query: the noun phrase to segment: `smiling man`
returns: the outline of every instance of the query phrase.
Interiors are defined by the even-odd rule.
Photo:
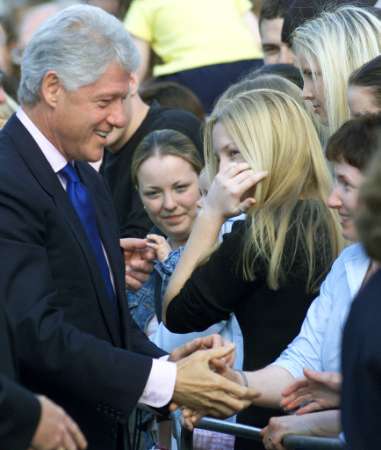
[[[220,416],[228,415],[247,406],[253,397],[253,392],[214,373],[209,367],[209,359],[231,353],[232,348],[218,348],[190,354],[201,345],[212,346],[214,340],[193,343],[172,353],[169,360],[155,359],[165,354],[148,341],[130,318],[125,297],[124,264],[119,245],[119,232],[111,199],[101,177],[86,163],[100,159],[108,136],[114,127],[124,127],[126,120],[124,102],[128,94],[131,59],[128,36],[120,21],[98,8],[82,5],[68,8],[48,20],[34,35],[24,52],[19,98],[21,107],[0,133],[0,259],[4,262],[0,276],[0,300],[6,304],[17,339],[16,343],[23,381],[32,391],[44,393],[61,405],[79,424],[88,439],[89,450],[120,450],[126,448],[128,440],[123,430],[128,415],[138,402],[157,408],[167,405],[170,401]],[[133,255],[139,245],[133,240],[123,249]]]

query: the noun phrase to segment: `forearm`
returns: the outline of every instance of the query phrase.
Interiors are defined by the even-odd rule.
[[[191,234],[185,247],[184,251],[174,272],[169,281],[167,289],[165,293],[163,305],[163,320],[165,324],[167,307],[173,299],[179,292],[189,278],[196,267],[209,255],[218,239],[218,235],[224,220],[222,216],[202,209],[194,224]]]
[[[305,415],[306,418],[310,418],[312,426],[312,434],[318,436],[324,437],[325,436],[336,436],[341,432],[340,410],[328,410],[326,411],[322,411]]]
[[[254,403],[258,406],[273,408],[279,408],[282,397],[281,392],[296,379],[285,369],[271,364],[263,369],[251,372],[245,372],[250,387],[260,393],[259,397],[255,399]]]

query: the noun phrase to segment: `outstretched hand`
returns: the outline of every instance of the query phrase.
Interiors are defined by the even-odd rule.
[[[125,264],[125,279],[127,288],[128,288],[134,291],[138,290],[149,277],[153,269],[153,261],[155,258],[155,251],[147,246],[147,239],[129,238],[124,238],[120,240],[120,246],[123,252]]]
[[[334,372],[319,372],[308,369],[304,369],[305,378],[297,380],[282,392],[283,398],[280,405],[286,410],[293,410],[297,409],[296,414],[300,415],[326,409],[330,409],[339,407],[340,401],[341,379],[341,374]]]

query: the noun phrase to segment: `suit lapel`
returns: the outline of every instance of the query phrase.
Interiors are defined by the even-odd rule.
[[[125,318],[129,316],[124,279],[124,262],[121,253],[120,247],[116,244],[119,238],[119,229],[114,225],[116,222],[113,212],[112,201],[111,197],[105,196],[104,192],[99,192],[99,183],[96,183],[96,178],[87,174],[92,170],[87,163],[78,162],[76,165],[81,178],[89,191],[93,199],[97,199],[95,203],[98,229],[103,243],[114,278],[114,285],[121,317]],[[128,332],[126,324],[121,319],[121,326],[124,331],[122,334],[124,340],[123,345],[128,349]]]
[[[51,197],[57,208],[61,211],[63,218],[68,225],[84,255],[97,293],[97,301],[100,307],[105,320],[106,326],[112,340],[116,345],[120,345],[120,340],[119,321],[116,316],[114,309],[107,297],[106,290],[103,283],[96,259],[92,250],[85,231],[70,201],[57,176],[52,169],[49,163],[29,133],[17,118],[14,115],[9,121],[3,131],[8,132],[15,144],[17,150],[37,181],[41,186]],[[113,273],[115,268],[111,266]]]

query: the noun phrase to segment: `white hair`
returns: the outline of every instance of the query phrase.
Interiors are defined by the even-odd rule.
[[[67,8],[50,18],[34,33],[24,52],[21,67],[21,78],[18,95],[21,104],[35,105],[40,99],[40,90],[42,81],[46,73],[51,69],[56,72],[65,89],[72,91],[96,81],[106,70],[110,63],[116,61],[128,72],[135,72],[139,64],[139,54],[130,36],[120,21],[100,8],[87,5],[76,5]]]

